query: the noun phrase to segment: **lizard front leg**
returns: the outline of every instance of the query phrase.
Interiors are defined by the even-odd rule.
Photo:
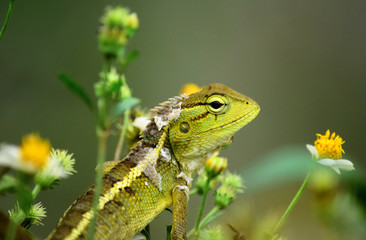
[[[171,239],[174,240],[186,240],[187,238],[186,234],[187,216],[187,209],[189,193],[189,189],[187,185],[177,185],[174,189],[172,194],[173,196],[173,215],[172,224]]]

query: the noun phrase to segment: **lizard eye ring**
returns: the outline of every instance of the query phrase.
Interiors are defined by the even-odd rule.
[[[220,95],[212,95],[206,99],[206,106],[208,111],[214,114],[222,114],[226,112],[228,104],[227,100],[224,96]]]

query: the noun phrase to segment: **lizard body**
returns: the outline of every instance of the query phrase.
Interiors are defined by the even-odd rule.
[[[242,95],[221,84],[212,84],[191,95],[173,98],[152,110],[153,116],[151,121],[142,132],[140,141],[122,161],[117,161],[110,164],[103,178],[103,188],[99,200],[96,229],[94,239],[129,239],[144,228],[148,224],[163,210],[173,205],[172,239],[185,239],[187,204],[192,175],[204,166],[204,161],[222,147],[230,142],[234,133],[253,119],[260,111],[259,105],[249,98]],[[93,186],[91,186],[66,212],[48,239],[84,239],[92,214],[91,207],[93,195]]]

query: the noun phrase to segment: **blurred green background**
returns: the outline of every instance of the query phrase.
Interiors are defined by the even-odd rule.
[[[138,49],[141,54],[128,68],[126,76],[134,96],[140,98],[144,107],[150,108],[177,94],[184,83],[192,82],[202,86],[215,82],[221,82],[257,101],[262,109],[258,117],[235,136],[234,143],[221,154],[229,158],[229,170],[234,171],[249,169],[266,155],[290,145],[299,146],[305,154],[305,144],[314,142],[316,132],[324,133],[328,129],[335,131],[345,139],[345,158],[351,159],[359,172],[366,163],[364,156],[366,129],[366,0],[323,0],[295,1],[291,0],[269,1],[243,1],[239,0],[223,1],[206,0],[196,1],[77,1],[66,0],[62,1],[16,1],[7,31],[0,44],[0,142],[19,143],[23,135],[32,132],[38,132],[44,137],[49,139],[54,147],[66,149],[75,154],[77,174],[65,180],[53,190],[41,193],[38,198],[47,209],[48,216],[43,227],[32,227],[32,232],[42,239],[51,231],[67,207],[93,182],[96,150],[96,141],[93,116],[86,107],[67,90],[55,76],[63,70],[72,76],[92,94],[94,82],[98,79],[102,58],[97,50],[97,32],[100,25],[100,18],[107,5],[126,5],[139,16],[140,28],[130,44],[130,49]],[[254,195],[245,195],[236,202],[236,207],[252,202],[259,213],[275,209],[283,211],[295,192],[300,182],[275,186],[271,191]],[[315,223],[310,220],[312,216],[306,195],[289,220],[293,223],[286,233],[289,239],[308,239],[320,234]],[[165,235],[165,227],[161,223],[153,224],[153,240]],[[12,198],[0,198],[0,206],[3,211],[13,206]],[[9,1],[1,0],[0,5],[0,22],[4,20]],[[192,204],[191,220],[195,218],[197,207]],[[164,219],[168,212],[158,219],[167,223]]]

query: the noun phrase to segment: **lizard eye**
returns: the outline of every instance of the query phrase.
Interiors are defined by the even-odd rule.
[[[227,105],[227,100],[224,96],[220,95],[212,95],[206,100],[206,104],[208,111],[214,114],[222,114],[226,111],[228,104]]]

